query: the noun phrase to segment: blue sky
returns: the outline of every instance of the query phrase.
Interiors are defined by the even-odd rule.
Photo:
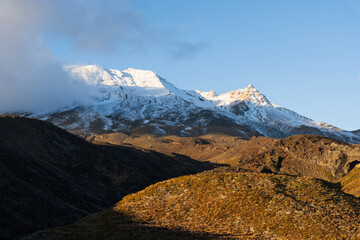
[[[117,46],[112,50],[107,49],[94,51],[73,47],[71,34],[60,37],[45,31],[44,39],[61,63],[68,64],[96,64],[108,68],[125,69],[129,67],[152,70],[182,89],[215,90],[219,94],[252,84],[276,104],[286,107],[317,121],[323,121],[348,130],[360,129],[359,93],[360,86],[360,0],[304,0],[300,1],[276,0],[135,0],[121,2],[125,12],[131,13],[129,18],[114,14],[112,22],[123,24],[123,35],[119,35],[119,42],[115,39],[108,46]],[[111,6],[97,5],[106,12],[120,6]],[[140,28],[139,32],[133,32],[131,28]]]

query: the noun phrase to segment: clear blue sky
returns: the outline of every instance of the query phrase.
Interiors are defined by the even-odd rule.
[[[182,89],[198,89],[203,91],[214,90],[219,94],[252,84],[276,104],[286,107],[317,121],[323,121],[348,130],[360,129],[360,113],[359,109],[360,95],[360,1],[354,0],[304,0],[298,1],[282,0],[134,0],[123,3],[136,17],[118,17],[125,25],[131,20],[130,26],[142,28],[140,36],[123,26],[126,37],[118,36],[120,40],[115,51],[93,52],[71,47],[71,36],[59,38],[45,36],[45,40],[62,64],[96,64],[108,68],[125,69],[129,67],[152,70]]]

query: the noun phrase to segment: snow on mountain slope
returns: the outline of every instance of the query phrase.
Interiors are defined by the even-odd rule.
[[[269,106],[273,106],[273,102],[272,104],[263,94],[259,93],[257,89],[252,85],[249,85],[243,89],[240,89],[233,91],[228,92],[221,95],[216,95],[213,91],[202,93],[204,92],[197,91],[198,93],[207,99],[212,101],[219,105],[223,106],[228,105],[236,101],[244,101],[251,102],[257,105]]]
[[[213,91],[207,92],[196,91],[201,95],[208,100],[212,101],[217,105],[237,115],[237,118],[245,121],[249,121],[253,123],[248,123],[256,126],[256,130],[267,136],[283,137],[283,134],[287,135],[297,133],[311,133],[329,136],[337,138],[349,138],[348,141],[352,141],[351,139],[353,136],[355,142],[358,137],[354,134],[325,123],[313,121],[290,110],[277,105],[271,102],[252,85],[248,85],[246,88],[233,91],[220,95],[216,95]],[[277,134],[276,130],[281,130]]]
[[[248,137],[260,134],[273,137],[284,137],[296,134],[314,134],[323,135],[349,142],[360,142],[360,136],[355,132],[347,132],[327,124],[313,121],[290,110],[276,105],[271,102],[252,85],[233,91],[218,96],[214,91],[207,92],[184,90],[179,89],[151,71],[139,70],[130,68],[123,71],[112,69],[104,69],[96,65],[80,66],[73,65],[64,68],[74,77],[84,81],[96,89],[92,102],[85,106],[74,106],[55,113],[44,114],[38,117],[52,122],[66,129],[88,132],[99,131],[121,131],[150,132],[157,135],[174,134],[185,136],[197,135],[213,131]]]
[[[164,79],[149,71],[130,69],[124,71],[120,71],[111,69],[104,69],[98,66],[69,66],[65,68],[70,72],[73,77],[84,80],[91,85],[97,90],[92,102],[85,106],[75,106],[59,112],[46,114],[37,117],[50,121],[57,125],[67,129],[82,131],[126,131],[133,128],[146,127],[151,127],[151,131],[158,135],[162,135],[169,132],[163,128],[178,128],[174,134],[186,135],[190,135],[197,131],[204,132],[203,126],[207,126],[217,115],[229,122],[234,122],[230,113],[217,107],[211,102],[206,100],[194,91],[190,91],[180,90]],[[218,108],[218,111],[207,111],[205,110]],[[190,127],[196,127],[195,131],[189,131]]]

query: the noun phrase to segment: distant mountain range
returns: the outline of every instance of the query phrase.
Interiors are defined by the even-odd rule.
[[[37,114],[32,116],[40,119],[49,121],[65,129],[87,134],[120,131],[135,134],[149,133],[158,136],[168,135],[189,136],[197,136],[208,133],[221,133],[248,138],[259,135],[280,138],[298,134],[313,134],[325,136],[351,143],[360,143],[360,131],[346,131],[328,124],[314,121],[286,108],[278,106],[269,100],[252,85],[233,91],[218,96],[214,91],[204,92],[196,90],[184,90],[180,89],[151,71],[132,69],[121,71],[113,69],[105,69],[96,65],[80,66],[74,65],[64,67],[72,76],[94,86],[96,90],[91,102],[86,105],[77,105],[55,112]]]

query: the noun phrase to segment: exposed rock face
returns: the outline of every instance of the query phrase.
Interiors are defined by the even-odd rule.
[[[246,104],[245,102],[239,101],[235,101],[235,102],[230,104],[230,108],[229,110],[233,113],[237,115],[244,115],[247,110],[248,112],[249,108]]]
[[[111,206],[127,194],[141,189],[153,183],[173,177],[197,172],[212,168],[211,164],[201,163],[183,156],[170,156],[154,152],[125,147],[105,145],[94,145],[47,122],[19,117],[0,116],[0,239],[11,239],[42,229],[67,224],[90,214]]]
[[[278,141],[267,151],[261,154],[256,158],[261,160],[272,172],[284,173],[296,175],[313,177],[333,181],[338,180],[343,177],[357,165],[360,163],[360,146],[339,142],[329,138],[310,135],[302,135],[298,136],[292,136]],[[239,166],[241,166],[242,162],[239,162]]]

